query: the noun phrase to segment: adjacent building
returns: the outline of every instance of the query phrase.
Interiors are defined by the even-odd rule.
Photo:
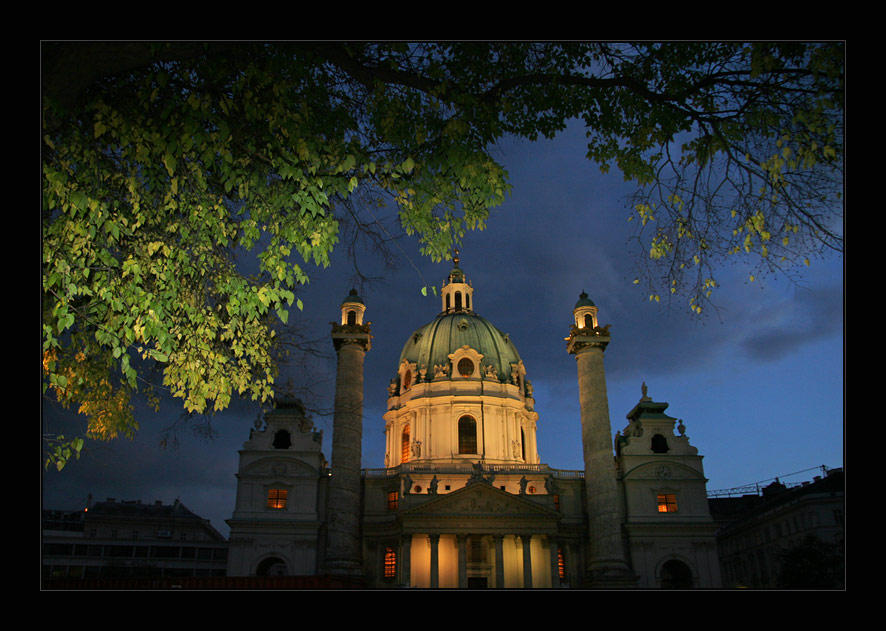
[[[120,501],[110,498],[102,502],[89,502],[83,509],[74,511],[44,510],[42,514],[42,576],[45,581],[55,579],[126,579],[225,576],[227,563],[227,540],[211,526],[209,521],[196,515],[177,500],[171,505],[158,502],[150,504],[139,501]]]
[[[724,587],[735,588],[800,588],[829,589],[845,587],[844,549],[845,531],[845,476],[842,468],[828,470],[825,476],[817,476],[813,481],[790,487],[776,480],[756,494],[708,499],[712,514],[719,527],[718,543]]]

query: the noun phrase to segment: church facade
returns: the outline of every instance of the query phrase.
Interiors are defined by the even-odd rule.
[[[682,423],[664,413],[669,404],[649,399],[644,385],[641,399],[628,414],[625,428],[611,435],[603,358],[610,330],[597,324],[597,307],[583,292],[575,306],[566,349],[576,359],[585,470],[558,470],[542,462],[537,449],[538,414],[527,371],[513,342],[474,310],[474,290],[456,261],[440,293],[441,312],[407,338],[389,388],[385,423],[386,457],[382,468],[361,470],[363,359],[371,347],[370,326],[363,321],[367,305],[353,292],[341,303],[341,321],[333,324],[332,337],[338,356],[331,468],[321,452],[321,437],[296,401],[280,400],[251,433],[240,452],[236,505],[230,521],[229,576],[272,575],[336,575],[357,578],[370,587],[460,588],[720,588],[714,521],[709,513],[701,455],[689,442]]]

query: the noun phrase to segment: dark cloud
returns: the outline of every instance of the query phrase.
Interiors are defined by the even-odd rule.
[[[764,361],[776,361],[794,352],[803,346],[833,335],[842,334],[843,322],[843,286],[831,286],[811,288],[796,288],[794,299],[759,308],[756,314],[755,325],[741,341],[742,348],[753,359]]]

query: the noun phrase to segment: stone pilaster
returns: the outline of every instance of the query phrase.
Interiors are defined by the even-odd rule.
[[[333,324],[332,338],[337,354],[337,368],[331,461],[332,474],[328,485],[326,573],[337,575],[359,576],[363,574],[360,519],[361,515],[361,483],[363,380],[364,357],[370,346],[369,324]]]
[[[608,401],[603,362],[603,353],[610,340],[608,327],[574,327],[568,340],[567,351],[576,357],[577,365],[587,506],[589,530],[589,550],[586,579],[590,587],[612,588],[636,586],[636,578],[630,570],[626,557],[622,535],[622,521],[612,443]]]

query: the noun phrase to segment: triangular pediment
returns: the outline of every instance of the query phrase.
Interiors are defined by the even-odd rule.
[[[535,519],[556,519],[560,516],[556,511],[540,503],[496,488],[486,483],[479,482],[470,484],[453,492],[439,495],[418,505],[407,508],[401,514],[402,518],[407,519],[414,517],[430,518],[439,517],[456,517],[494,519],[526,518]]]

